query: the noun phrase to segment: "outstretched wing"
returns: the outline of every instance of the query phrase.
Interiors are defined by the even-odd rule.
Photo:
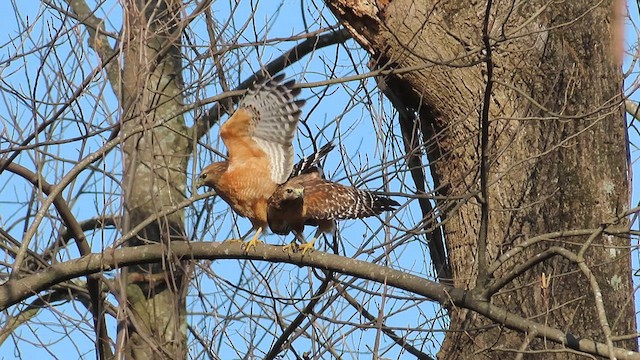
[[[385,211],[394,210],[395,207],[399,205],[396,201],[386,197],[380,196],[370,192],[328,181],[316,176],[305,181],[304,186],[304,216],[309,220],[335,220],[364,218],[379,214]]]
[[[260,157],[264,156],[268,159],[271,178],[277,184],[283,183],[288,179],[293,167],[294,153],[292,143],[296,130],[304,100],[295,100],[296,96],[300,93],[300,89],[293,89],[294,81],[280,83],[285,75],[279,75],[270,80],[260,82],[251,87],[245,96],[240,102],[238,108],[231,118],[221,127],[220,134],[227,147],[231,166],[236,162],[241,162],[248,157]]]
[[[306,173],[319,171],[318,166],[319,162],[323,160],[335,147],[331,141],[323,146],[317,151],[311,154],[310,156],[302,158],[299,162],[294,165],[293,169],[289,178],[290,179],[302,174]]]

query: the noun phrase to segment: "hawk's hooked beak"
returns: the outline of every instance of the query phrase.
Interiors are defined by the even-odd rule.
[[[205,180],[201,177],[198,177],[197,181],[196,182],[196,188],[198,189],[204,186],[205,186],[204,181]]]
[[[302,198],[304,195],[304,188],[296,188],[292,189],[293,193],[293,197],[298,198]]]
[[[210,189],[205,189],[205,191],[210,190],[214,190],[213,188],[206,184],[206,177],[201,175],[202,176],[199,176],[196,182],[196,189],[204,188],[208,188]]]

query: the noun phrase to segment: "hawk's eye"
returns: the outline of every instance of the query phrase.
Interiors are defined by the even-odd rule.
[[[290,189],[286,189],[286,193],[290,194],[293,193],[293,190],[289,188]]]
[[[200,178],[202,179],[206,179],[207,175],[208,174],[204,173],[202,174],[201,174]]]

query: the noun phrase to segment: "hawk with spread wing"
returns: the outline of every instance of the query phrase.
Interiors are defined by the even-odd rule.
[[[303,243],[300,247],[304,253],[313,248],[315,242],[321,233],[329,233],[335,231],[336,220],[364,218],[380,214],[385,211],[390,211],[400,204],[389,198],[377,195],[371,192],[329,181],[323,178],[321,172],[316,169],[292,178],[278,187],[268,202],[268,221],[270,229],[275,233],[285,235],[293,231],[295,236]],[[308,243],[304,242],[303,232],[305,224],[319,227],[312,240]]]
[[[294,81],[281,83],[285,75],[279,75],[270,80],[259,82],[250,88],[234,113],[220,128],[220,135],[228,151],[228,161],[216,162],[206,167],[199,176],[197,186],[211,186],[219,196],[228,203],[235,212],[251,221],[252,229],[241,238],[249,235],[255,229],[255,235],[246,245],[247,250],[259,243],[259,236],[268,224],[267,219],[268,200],[279,185],[285,183],[292,172],[294,155],[292,143],[305,100],[296,100],[296,96],[300,93],[300,89],[293,89]]]

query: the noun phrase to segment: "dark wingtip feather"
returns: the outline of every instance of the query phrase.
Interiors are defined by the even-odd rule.
[[[396,209],[396,207],[400,206],[400,204],[394,200],[390,198],[378,196],[376,196],[373,207],[374,209],[378,214],[385,211],[392,211]]]
[[[270,229],[274,234],[283,235],[287,235],[291,232],[292,228],[291,226],[281,227],[271,226],[271,223],[270,225]]]
[[[264,70],[262,73],[257,74],[255,79],[253,83],[249,88],[254,89],[258,88],[264,85],[271,86],[279,86],[282,81],[285,77],[285,74],[283,73],[273,76]]]
[[[319,158],[321,158],[325,156],[335,148],[335,146],[333,143],[333,141],[329,141],[329,142],[321,147],[318,151]]]
[[[321,147],[318,151],[305,158],[301,159],[298,163],[294,165],[290,178],[306,173],[317,171],[321,171],[321,169],[318,170],[318,164],[322,159],[326,157],[329,152],[335,147],[331,141]],[[324,176],[321,177],[324,178]]]
[[[293,79],[279,85],[280,86],[281,86],[283,90],[286,89],[293,97],[297,97],[301,92],[301,88],[294,88],[296,81]]]

